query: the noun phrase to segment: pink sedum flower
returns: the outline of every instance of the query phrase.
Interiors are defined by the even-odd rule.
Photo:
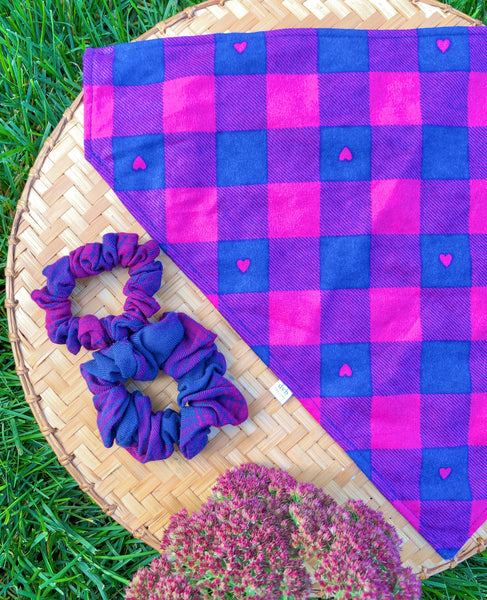
[[[313,567],[315,579],[329,598],[372,600],[418,600],[421,595],[421,584],[411,570],[402,566],[399,553],[401,542],[395,529],[385,521],[382,515],[359,501],[350,501],[340,506],[320,489],[309,483],[300,483],[284,471],[254,464],[245,464],[219,476],[208,500],[191,516],[184,510],[172,516],[163,537],[161,546],[162,554],[147,567],[139,570],[126,590],[126,600],[213,600],[222,599],[303,600],[310,597],[312,584],[304,562]]]

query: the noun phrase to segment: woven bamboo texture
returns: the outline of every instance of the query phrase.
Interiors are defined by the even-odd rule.
[[[171,515],[185,507],[191,512],[198,509],[209,494],[218,474],[247,461],[283,468],[300,481],[311,481],[339,501],[362,499],[394,524],[403,540],[402,559],[424,578],[456,564],[486,547],[487,527],[480,528],[453,560],[445,562],[379,492],[294,396],[282,407],[268,390],[278,380],[196,287],[162,251],[160,258],[164,265],[163,285],[156,296],[162,307],[155,317],[168,310],[183,311],[218,334],[217,346],[227,359],[228,372],[248,401],[250,418],[238,427],[227,426],[213,431],[206,449],[189,462],[177,450],[168,460],[142,464],[116,445],[108,449],[103,446],[96,426],[96,411],[78,366],[92,356],[83,348],[75,357],[63,346],[50,343],[45,330],[45,313],[30,298],[31,291],[44,285],[43,267],[87,242],[100,241],[105,232],[129,231],[139,233],[141,243],[150,239],[83,155],[83,106],[80,94],[47,140],[31,170],[18,205],[10,238],[6,272],[6,304],[12,349],[25,396],[44,435],[65,468],[103,510],[135,536],[156,549]],[[482,24],[436,1],[382,0],[208,0],[156,25],[139,39],[233,31],[256,31],[292,27],[387,28],[391,29]],[[78,281],[72,296],[73,314],[118,315],[123,309],[122,288],[129,274],[119,266],[110,272]],[[138,388],[152,397],[154,411],[176,405],[177,383],[162,373],[154,382],[137,384]]]

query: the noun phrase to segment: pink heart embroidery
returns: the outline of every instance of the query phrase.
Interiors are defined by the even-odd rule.
[[[345,146],[340,153],[339,158],[340,161],[344,161],[345,160],[349,161],[352,160],[352,154],[349,148]]]
[[[447,267],[451,264],[452,260],[452,255],[450,254],[440,254],[439,256],[440,260],[445,267]]]
[[[442,479],[446,479],[450,474],[452,470],[450,466],[449,468],[441,468],[439,469],[439,473]]]
[[[346,363],[344,363],[340,369],[339,372],[340,377],[346,376],[351,377],[352,375],[352,370],[350,366]]]
[[[250,264],[250,259],[244,259],[246,260],[240,259],[237,261],[237,265],[241,272],[243,273],[249,268]]]
[[[133,162],[132,168],[135,170],[139,170],[140,169],[145,170],[146,168],[146,164],[144,160],[143,160],[141,156],[137,156]]]
[[[240,53],[242,53],[245,49],[247,47],[247,43],[245,40],[244,42],[236,43],[234,44],[234,48]]]
[[[450,41],[449,39],[446,39],[442,40],[437,40],[437,42],[436,42],[439,49],[442,53],[446,52],[450,45]]]

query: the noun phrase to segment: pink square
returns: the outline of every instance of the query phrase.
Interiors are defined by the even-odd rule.
[[[113,133],[113,86],[108,85],[91,86],[91,99],[85,99],[85,101],[91,101],[91,113],[90,115],[91,139],[97,138],[112,137]]]
[[[481,72],[471,72],[469,75],[469,91],[468,104],[469,108],[468,121],[468,126],[487,126],[487,73]]]
[[[469,233],[487,233],[487,180],[470,180],[470,200],[469,223]]]
[[[403,500],[401,501],[397,500],[392,502],[392,504],[397,511],[402,514],[407,521],[417,530],[419,530],[420,524],[419,520],[421,503],[420,501],[406,500],[408,501]]]
[[[163,87],[164,133],[194,131],[214,132],[216,128],[215,103],[215,76],[189,76],[165,81]]]
[[[399,72],[370,72],[370,107],[371,125],[413,125],[422,123],[420,100],[420,80],[419,73]]]
[[[381,234],[418,234],[420,230],[420,180],[396,179],[372,180],[371,185],[372,227],[372,233]]]
[[[470,412],[469,435],[468,443],[471,445],[487,446],[487,393],[472,393],[470,399]]]
[[[320,343],[320,323],[321,319],[320,296],[320,290],[269,292],[269,344],[274,345],[303,345]]]
[[[268,184],[268,211],[269,237],[312,237],[320,235],[320,182],[301,182],[299,183],[286,183]]]
[[[371,449],[406,449],[421,448],[420,423],[420,393],[410,395],[386,396],[376,396],[372,397],[371,418]]]
[[[469,536],[473,536],[476,531],[485,523],[486,514],[487,510],[487,500],[471,500],[470,521]]]
[[[267,124],[270,128],[319,126],[319,111],[318,74],[301,75],[293,74],[267,74]]]
[[[400,341],[421,341],[420,304],[420,288],[412,287],[402,287],[400,288],[370,288],[371,324],[371,342]]]
[[[480,340],[487,341],[487,287],[471,287],[471,294],[470,302],[471,306],[471,326],[472,340],[478,341]]]
[[[167,237],[168,243],[177,243],[207,241],[214,241],[218,240],[217,221],[217,188],[169,188],[165,190],[166,197],[166,215]]]

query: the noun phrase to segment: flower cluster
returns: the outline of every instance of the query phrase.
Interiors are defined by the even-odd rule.
[[[420,583],[410,569],[402,566],[399,554],[400,540],[395,530],[382,516],[359,501],[349,501],[341,506],[312,483],[300,483],[284,471],[246,463],[219,476],[210,496],[199,511],[190,516],[185,509],[173,516],[162,540],[162,556],[156,559],[146,568],[139,569],[126,591],[126,600],[206,600],[251,598],[257,600],[303,600],[310,597],[313,582],[305,565],[312,566],[315,581],[329,598],[373,600],[418,600],[421,595]]]

